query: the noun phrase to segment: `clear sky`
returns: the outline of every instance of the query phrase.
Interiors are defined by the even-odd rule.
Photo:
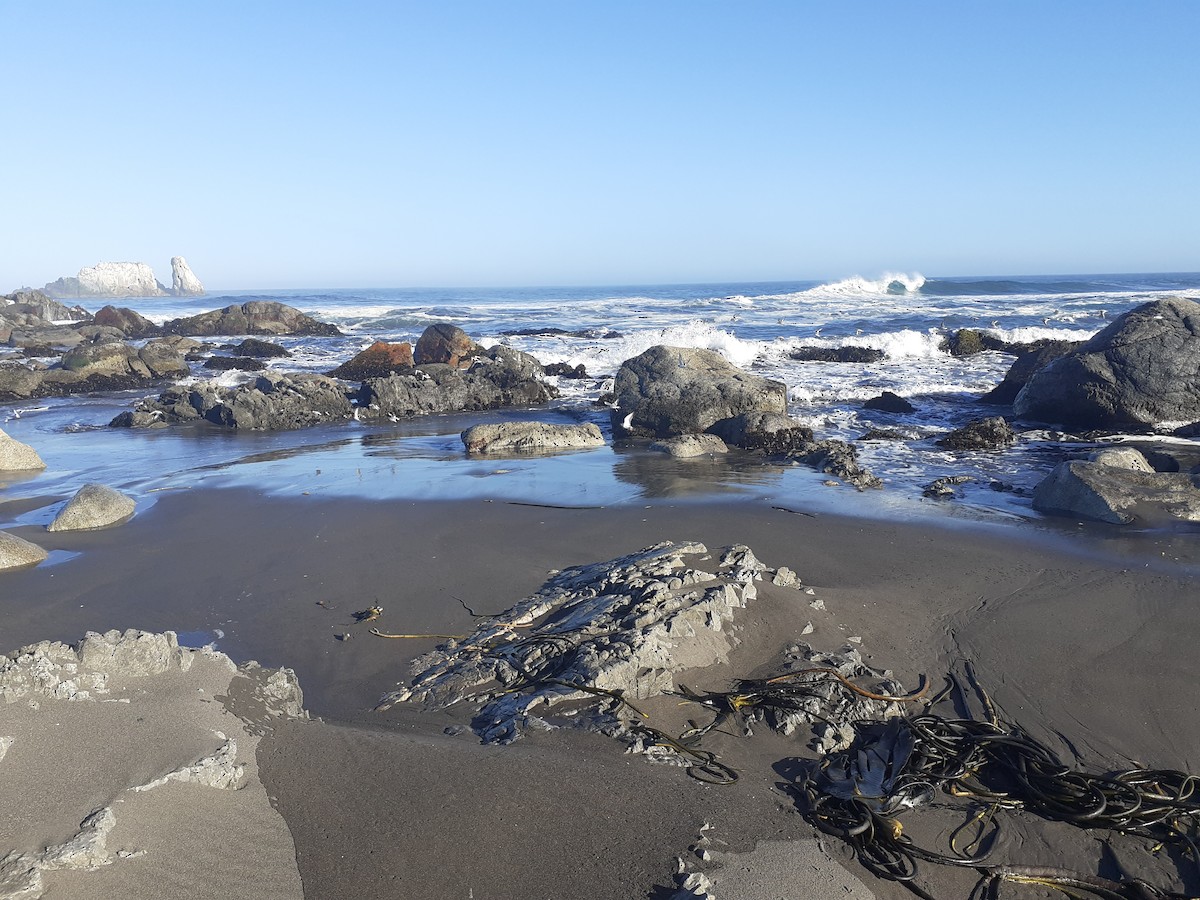
[[[645,283],[832,278],[897,270],[939,275],[1200,270],[1200,2],[895,2],[642,0],[437,2],[47,2],[0,0],[0,291],[50,280],[103,260],[145,260],[168,282],[170,256],[183,254],[209,288]]]

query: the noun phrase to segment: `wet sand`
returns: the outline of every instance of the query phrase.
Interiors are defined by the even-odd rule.
[[[80,554],[61,563],[0,575],[0,643],[7,651],[43,639],[77,640],[85,631],[132,628],[213,634],[230,657],[295,668],[316,722],[287,723],[262,739],[257,752],[262,781],[290,830],[306,897],[666,897],[677,855],[689,858],[705,824],[712,851],[747,853],[759,842],[813,839],[784,789],[792,747],[781,737],[715,737],[714,748],[744,776],[734,787],[701,786],[677,768],[651,765],[598,735],[566,732],[538,733],[510,747],[482,747],[471,734],[447,734],[463,716],[410,709],[370,712],[380,695],[408,678],[408,661],[433,643],[374,639],[348,615],[377,602],[385,608],[379,625],[388,631],[462,633],[472,626],[465,604],[480,613],[496,613],[541,587],[549,570],[604,560],[665,540],[700,540],[712,549],[743,542],[769,565],[792,567],[827,605],[823,614],[767,591],[745,611],[737,666],[769,669],[782,648],[801,639],[833,651],[855,636],[874,665],[893,669],[906,685],[925,673],[936,681],[961,658],[968,658],[1002,710],[1070,757],[1071,746],[1095,769],[1127,767],[1132,759],[1155,766],[1200,770],[1200,732],[1192,659],[1199,630],[1195,573],[1163,562],[1149,543],[1108,556],[1039,532],[1030,541],[1011,529],[890,523],[791,513],[745,502],[600,509],[551,509],[495,501],[427,502],[264,498],[248,491],[196,490],[167,494],[125,526],[95,533],[50,535],[31,525],[11,530],[48,548]],[[1014,861],[1096,868],[1099,851],[1091,836],[1015,825],[1002,852]],[[802,845],[823,874],[886,899],[911,896],[898,885],[879,883],[851,861],[838,841]],[[774,880],[774,897],[856,896],[810,883],[804,864]],[[1161,883],[1174,869],[1123,845],[1121,862]],[[946,897],[964,896],[962,876],[925,865],[921,877]],[[739,889],[718,875],[719,897],[757,896]],[[712,681],[749,674],[730,665]],[[770,866],[766,843],[754,870]]]

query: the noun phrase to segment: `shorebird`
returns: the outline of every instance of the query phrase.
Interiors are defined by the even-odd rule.
[[[626,431],[631,430],[633,417],[635,415],[631,412],[623,419],[621,427]]]
[[[819,337],[821,336],[821,333],[823,329],[823,327],[822,327],[815,329],[814,336]]]

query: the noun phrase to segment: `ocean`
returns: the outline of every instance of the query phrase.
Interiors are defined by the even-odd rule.
[[[101,481],[136,495],[144,506],[163,491],[210,486],[251,486],[270,494],[351,495],[392,499],[480,498],[586,506],[751,496],[782,505],[888,517],[918,515],[1021,522],[1041,519],[1030,505],[1029,491],[1057,462],[1094,444],[1048,428],[1021,428],[1018,446],[1002,452],[948,453],[934,443],[946,430],[1007,409],[981,405],[977,399],[1001,380],[1014,357],[993,351],[957,359],[939,348],[945,335],[960,328],[979,328],[1008,341],[1088,338],[1118,315],[1148,300],[1171,294],[1200,300],[1200,274],[1090,275],[1043,277],[935,278],[910,273],[830,282],[773,282],[611,287],[228,291],[197,298],[153,298],[116,301],[158,322],[252,299],[279,300],[344,330],[343,338],[279,338],[294,356],[269,362],[272,368],[325,372],[377,339],[414,342],[432,322],[454,323],[486,346],[501,341],[549,362],[585,366],[588,379],[557,379],[562,395],[549,409],[433,417],[369,426],[355,422],[288,433],[242,434],[190,429],[135,431],[107,428],[108,421],[149,391],[128,392],[0,405],[0,428],[37,448],[50,467],[39,476],[0,476],[7,497],[67,492],[88,481]],[[812,427],[817,437],[856,441],[861,463],[884,480],[884,489],[861,494],[805,467],[774,466],[747,459],[674,461],[639,447],[614,447],[553,457],[491,460],[466,458],[457,434],[474,422],[510,418],[596,422],[608,434],[608,410],[596,404],[622,362],[656,344],[713,349],[741,367],[787,384],[793,417]],[[880,349],[886,356],[876,363],[799,362],[790,353],[803,347]],[[861,404],[886,390],[913,402],[917,411],[903,416],[864,410]],[[922,488],[937,477],[969,475],[951,500],[926,499]],[[234,383],[250,376],[232,371],[211,376],[197,365],[192,378]],[[859,441],[876,427],[900,431],[903,440]],[[51,513],[37,509],[5,524],[40,522]],[[105,301],[83,302],[93,312]]]

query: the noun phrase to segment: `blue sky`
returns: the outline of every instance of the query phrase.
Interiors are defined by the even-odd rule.
[[[1200,69],[1194,61],[1200,2],[809,3],[805,2],[541,2],[233,3],[35,2],[0,0],[5,76],[0,82],[0,291],[50,280],[102,260],[141,260],[167,280],[171,255],[184,254],[207,286],[219,288],[642,283],[828,278],[906,270],[938,275],[1200,270]]]

